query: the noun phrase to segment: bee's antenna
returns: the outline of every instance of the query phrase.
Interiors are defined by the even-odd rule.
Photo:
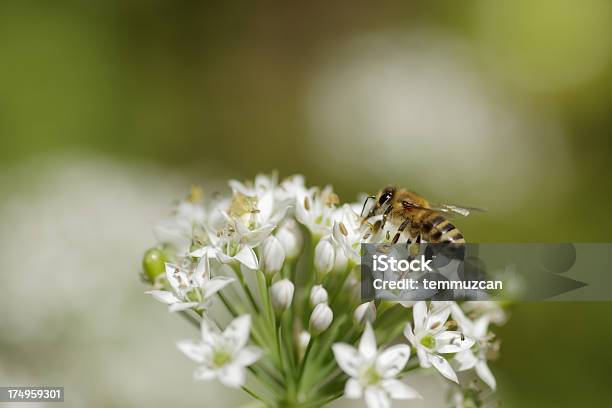
[[[364,201],[364,202],[360,215],[360,217],[363,217],[363,213],[365,209],[367,202],[371,199],[375,199],[375,196],[368,196]]]

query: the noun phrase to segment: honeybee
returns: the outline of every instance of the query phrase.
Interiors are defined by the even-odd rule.
[[[390,243],[394,244],[398,242],[403,233],[407,233],[407,242],[416,244],[423,241],[431,243],[445,243],[464,244],[465,240],[461,231],[446,218],[453,215],[467,216],[473,211],[484,211],[476,208],[468,208],[444,204],[432,204],[423,197],[407,189],[390,186],[379,191],[377,195],[368,197],[364,203],[362,210],[362,223],[369,223],[372,235],[384,228],[386,222],[390,222],[398,228]],[[364,218],[363,214],[369,198],[376,201]],[[383,216],[370,225],[369,219],[379,215]]]

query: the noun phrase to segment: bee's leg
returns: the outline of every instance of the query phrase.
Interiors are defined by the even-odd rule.
[[[384,228],[385,225],[388,217],[388,214],[392,211],[393,207],[392,205],[388,205],[390,206],[384,211],[382,219],[382,223],[380,227],[380,228]]]
[[[394,244],[396,244],[399,240],[402,234],[406,228],[410,225],[410,222],[407,218],[406,220],[402,222],[402,223],[399,227],[391,243]]]

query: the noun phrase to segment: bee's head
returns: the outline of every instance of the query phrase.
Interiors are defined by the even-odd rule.
[[[367,197],[365,201],[361,212],[361,216],[364,216],[364,212],[366,209],[367,204],[369,199],[373,199],[375,204],[371,206],[365,218],[367,219],[373,216],[381,211],[383,206],[391,202],[396,192],[396,187],[390,186],[385,188],[378,192],[377,196],[371,196]]]
[[[380,191],[377,198],[377,204],[376,202],[377,207],[381,207],[390,202],[393,198],[397,189],[397,188],[393,186],[389,186]]]

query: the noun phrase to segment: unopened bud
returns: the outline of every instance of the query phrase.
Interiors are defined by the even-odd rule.
[[[321,285],[316,285],[312,287],[310,294],[310,298],[309,298],[311,306],[314,307],[319,304],[328,302],[328,294],[325,288]]]
[[[348,265],[348,258],[346,255],[345,251],[340,248],[337,248],[339,249],[335,251],[335,259],[333,269],[335,272],[342,273],[347,269]]]
[[[323,274],[327,274],[333,269],[335,260],[335,252],[332,244],[327,240],[320,240],[315,249],[314,265],[317,272]]]
[[[275,236],[271,235],[262,243],[262,268],[265,274],[270,278],[280,271],[285,259],[285,252],[283,247],[279,241]]]
[[[158,276],[165,274],[165,264],[167,261],[164,251],[158,248],[149,248],[145,253],[143,257],[142,264],[144,274],[148,282],[154,284]]]
[[[283,279],[273,284],[270,289],[272,305],[277,313],[281,314],[291,306],[292,301],[294,293],[294,285],[291,281],[287,279]]]
[[[309,325],[309,329],[313,336],[317,336],[329,328],[333,320],[333,313],[330,307],[325,303],[319,303],[314,309],[310,317]]]
[[[376,320],[376,307],[373,301],[369,301],[371,302],[362,303],[355,309],[353,317],[356,324],[363,324],[367,322],[372,323]]]
[[[300,354],[304,353],[310,341],[311,337],[310,333],[306,331],[302,331],[299,335],[298,342]]]
[[[303,242],[302,232],[297,222],[292,219],[288,219],[283,222],[277,231],[276,236],[285,250],[286,259],[295,259],[299,255]]]

